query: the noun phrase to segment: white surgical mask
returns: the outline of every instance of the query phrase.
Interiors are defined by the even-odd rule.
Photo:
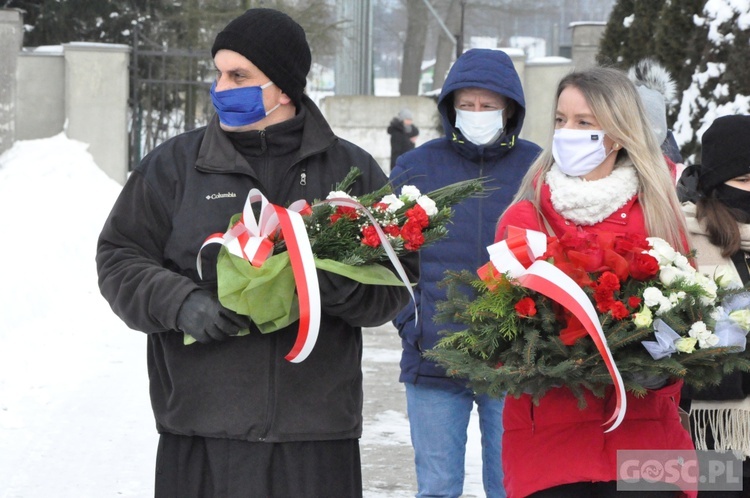
[[[460,129],[465,138],[477,145],[485,145],[494,141],[499,137],[504,127],[503,109],[495,111],[486,111],[478,112],[455,109],[456,113],[456,127]]]
[[[587,175],[603,163],[609,154],[605,150],[603,141],[605,134],[603,130],[556,129],[554,133],[552,151],[555,162],[561,171],[568,176],[578,177]]]

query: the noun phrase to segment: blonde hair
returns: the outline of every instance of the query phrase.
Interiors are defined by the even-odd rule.
[[[556,101],[567,87],[574,87],[583,94],[593,114],[606,134],[623,148],[618,153],[617,163],[630,160],[635,167],[639,181],[639,201],[643,211],[648,235],[662,238],[679,250],[689,250],[685,245],[687,231],[684,218],[666,162],[649,123],[637,90],[624,72],[611,68],[596,67],[571,73],[561,80],[557,88]],[[521,200],[531,200],[539,211],[543,180],[553,163],[551,141],[532,165],[524,178],[512,204]],[[555,119],[553,110],[553,129]]]

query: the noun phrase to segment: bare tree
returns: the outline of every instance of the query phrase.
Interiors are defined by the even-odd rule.
[[[400,95],[418,95],[421,72],[421,66],[424,54],[427,30],[429,22],[429,12],[423,0],[407,0],[407,18],[408,22],[405,42],[404,45],[400,89]]]
[[[456,52],[454,43],[445,32],[441,28],[438,38],[432,88],[434,90],[441,88],[453,60]],[[454,37],[458,35],[461,29],[461,0],[450,0],[444,22],[445,25]]]

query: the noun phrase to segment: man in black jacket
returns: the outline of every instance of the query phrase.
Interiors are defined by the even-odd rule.
[[[284,206],[298,199],[323,199],[354,165],[363,172],[350,191],[356,197],[385,185],[387,178],[371,156],[358,147],[335,136],[315,104],[303,93],[312,58],[303,29],[285,14],[271,9],[251,9],[228,24],[216,37],[212,50],[217,73],[211,94],[217,113],[207,127],[183,133],[154,149],[132,173],[101,232],[96,259],[101,293],[128,326],[147,334],[151,402],[160,436],[155,487],[157,497],[362,496],[358,440],[362,430],[361,327],[379,325],[391,320],[410,298],[404,287],[363,285],[343,277],[320,271],[321,321],[317,344],[305,361],[292,364],[283,357],[294,345],[298,323],[269,334],[260,334],[249,318],[224,308],[217,299],[216,250],[211,245],[203,250],[203,279],[196,274],[196,256],[206,236],[225,230],[232,215],[241,212],[249,190],[257,187],[272,204]],[[417,255],[402,259],[409,278],[417,280]],[[198,344],[183,345],[183,333],[196,338]],[[236,336],[239,331],[250,327],[250,335]]]

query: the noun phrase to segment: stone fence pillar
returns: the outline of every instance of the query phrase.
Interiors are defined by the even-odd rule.
[[[20,10],[10,9],[0,9],[0,153],[11,148],[15,140],[15,122],[16,90],[17,86],[16,79],[17,58],[23,42],[22,17]]]
[[[76,42],[63,45],[65,64],[65,112],[68,137],[90,144],[89,150],[98,166],[117,182],[124,183],[128,172],[128,120],[129,62],[130,46],[120,45]]]
[[[606,26],[605,22],[592,22],[578,22],[569,24],[572,30],[572,59],[576,70],[582,70],[597,65],[596,60],[596,56],[599,50],[599,45]]]

